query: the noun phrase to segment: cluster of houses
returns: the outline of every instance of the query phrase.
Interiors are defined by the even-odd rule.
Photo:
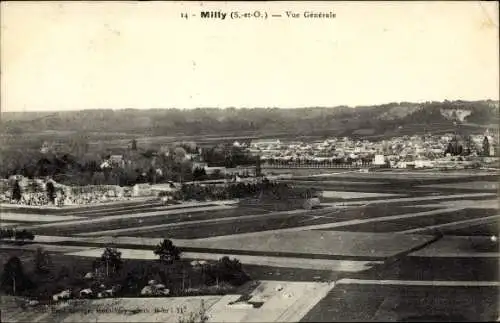
[[[253,141],[248,148],[251,153],[259,155],[264,167],[268,164],[291,165],[309,163],[323,164],[334,163],[346,163],[359,166],[368,165],[385,165],[395,168],[401,168],[412,167],[419,168],[434,167],[460,161],[469,161],[476,156],[489,157],[494,157],[496,145],[498,139],[487,131],[483,134],[469,136],[465,138],[461,138],[455,134],[415,136],[405,136],[379,141],[357,140],[349,138],[334,138],[316,142],[282,142],[278,139]],[[454,141],[459,143],[467,152],[465,157],[459,158],[445,153],[449,144]],[[488,146],[483,145],[487,140]]]
[[[498,143],[498,136],[487,131],[482,134],[471,135],[463,138],[452,133],[442,135],[406,136],[396,137],[386,140],[374,141],[349,138],[350,137],[334,138],[314,142],[290,141],[283,142],[278,139],[260,139],[247,142],[235,141],[232,146],[242,148],[254,156],[259,156],[262,167],[284,166],[311,164],[320,164],[350,165],[358,167],[375,165],[399,168],[414,167],[434,167],[438,164],[457,162],[456,158],[446,155],[451,143],[465,148],[467,158],[478,156],[485,157],[494,157],[497,153],[495,149]],[[197,154],[184,154],[183,158],[191,163],[192,170],[203,169],[207,175],[223,178],[235,176],[244,177],[255,177],[259,171],[257,165],[244,167],[240,166],[235,168],[215,167],[204,162],[201,157],[200,147]],[[111,155],[100,163],[100,169],[119,167],[120,168],[135,167],[140,165],[129,165],[133,162],[122,155]],[[161,167],[156,167],[156,175],[162,176],[164,172]],[[154,160],[150,165],[155,165]],[[487,147],[484,142],[488,141]]]
[[[248,142],[234,142],[233,146],[245,149],[248,153],[260,157],[262,167],[273,167],[310,164],[318,165],[331,164],[339,165],[346,164],[358,167],[369,166],[385,166],[393,168],[402,168],[413,167],[417,168],[440,167],[465,161],[446,154],[447,149],[451,143],[457,144],[457,142],[467,150],[466,162],[477,156],[492,157],[496,155],[495,149],[499,138],[487,131],[483,134],[470,135],[466,139],[451,133],[442,135],[406,136],[396,137],[386,140],[374,141],[355,139],[347,137],[339,138],[333,138],[314,142],[292,141],[282,141],[278,139],[261,139]],[[214,167],[202,161],[198,154],[186,156],[192,163],[192,169],[200,168],[204,169],[207,176],[217,174],[223,177],[233,176],[248,177],[256,176],[257,171],[255,166],[229,168],[223,167]],[[120,165],[122,163],[117,156],[108,160],[106,164]],[[489,143],[488,147],[483,146],[486,139]]]

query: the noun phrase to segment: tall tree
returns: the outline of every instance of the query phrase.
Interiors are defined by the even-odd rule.
[[[261,175],[261,169],[262,169],[260,156],[256,156],[256,177],[260,177]]]
[[[24,272],[21,260],[17,257],[12,257],[5,263],[1,281],[2,289],[11,294],[16,295],[32,287],[34,285],[31,281],[24,273]]]
[[[183,182],[184,177],[184,173],[186,169],[185,160],[187,154],[185,149],[181,147],[176,147],[173,152],[173,154],[174,162],[178,165],[180,169],[178,178],[179,182]]]
[[[55,201],[56,194],[55,189],[54,183],[52,181],[48,181],[46,184],[46,191],[48,200],[52,203],[56,202]]]
[[[472,139],[470,135],[466,138],[464,153],[466,155],[470,155],[472,151]]]
[[[121,252],[116,249],[117,248],[106,247],[102,255],[101,254],[100,262],[105,268],[106,276],[109,277],[110,273],[116,273],[120,270],[122,265]]]
[[[489,140],[487,136],[485,136],[483,142],[483,155],[485,156],[489,156],[490,154],[490,145]]]
[[[175,246],[171,240],[169,239],[164,239],[162,242],[155,247],[154,254],[158,256],[161,262],[170,263],[174,262],[175,260],[179,260],[181,252],[179,248]]]
[[[21,200],[22,194],[21,188],[18,180],[17,180],[13,183],[12,192],[12,199],[16,201],[17,201]]]

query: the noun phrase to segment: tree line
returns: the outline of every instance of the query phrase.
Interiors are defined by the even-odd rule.
[[[199,159],[211,166],[235,167],[241,165],[255,165],[257,159],[244,149],[227,145],[218,145],[202,149],[198,155],[200,149],[193,143],[189,144],[185,143],[169,149],[162,149],[142,148],[136,144],[132,144],[133,149],[124,149],[120,155],[124,161],[113,164],[103,166],[102,163],[110,159],[111,153],[104,151],[90,155],[78,156],[68,153],[53,153],[41,154],[40,152],[27,150],[24,154],[2,154],[2,166],[0,170],[0,175],[4,178],[14,175],[21,175],[28,178],[38,178],[49,177],[64,185],[109,185],[130,186],[142,183],[163,183],[171,181],[193,181],[207,176],[202,169],[193,169],[193,161],[186,158],[187,154],[194,154]],[[16,186],[15,191],[15,198],[19,197],[20,192]],[[210,177],[223,178],[219,175]]]
[[[452,138],[448,144],[444,154],[445,155],[449,154],[453,156],[467,156],[471,154],[474,147],[471,137],[466,137],[465,145],[460,142],[457,138]],[[485,136],[482,143],[482,146],[479,152],[479,155],[484,156],[490,156],[490,144],[489,140],[487,136]]]
[[[213,184],[184,184],[179,191],[175,192],[173,197],[178,200],[195,200],[199,201],[232,199],[253,198],[263,197],[276,200],[284,200],[305,199],[317,196],[318,190],[311,188],[302,189],[283,182],[272,181],[266,179],[256,182],[240,182],[226,183],[221,185]]]
[[[30,231],[25,229],[19,230],[18,230],[11,228],[1,228],[0,231],[0,239],[4,239],[25,240],[33,241],[35,237],[35,235]]]
[[[341,132],[347,129],[358,129],[363,124],[369,127],[375,126],[381,132],[392,127],[426,123],[430,124],[438,120],[446,122],[440,113],[440,109],[452,109],[457,108],[471,110],[471,115],[467,117],[467,122],[482,123],[494,123],[498,118],[498,101],[458,101],[412,103],[408,102],[395,102],[373,106],[359,106],[354,109],[344,106],[334,107],[315,107],[290,109],[266,108],[239,109],[231,108],[222,109],[216,108],[202,108],[189,110],[171,109],[136,110],[132,109],[116,110],[87,110],[66,112],[28,113],[3,113],[0,125],[0,131],[13,134],[50,130],[61,131],[75,131],[133,133],[161,136],[184,135],[194,135],[205,136],[211,134],[224,135],[229,134],[282,132],[295,133],[309,133],[320,130],[328,130],[332,132]]]

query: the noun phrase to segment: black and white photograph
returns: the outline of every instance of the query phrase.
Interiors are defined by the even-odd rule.
[[[500,322],[499,103],[499,1],[0,1],[0,322],[166,322],[170,323],[275,322]]]

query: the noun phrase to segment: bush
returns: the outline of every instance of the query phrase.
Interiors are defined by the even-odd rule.
[[[33,233],[28,231],[24,229],[16,233],[15,236],[16,241],[17,240],[31,240],[31,242],[34,238],[34,234]]]
[[[35,237],[35,235],[30,231],[28,231],[24,229],[20,231],[15,231],[10,228],[6,228],[8,229],[0,229],[0,239],[10,239],[14,238],[16,240],[28,240],[33,241]]]
[[[230,259],[226,256],[217,261],[217,262],[209,265],[205,270],[207,281],[207,283],[220,285],[220,283],[228,283],[234,286],[239,286],[250,280],[250,278],[243,270],[241,263],[236,259]]]

